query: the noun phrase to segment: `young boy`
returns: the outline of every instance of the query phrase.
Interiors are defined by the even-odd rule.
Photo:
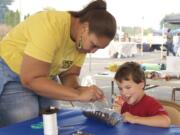
[[[127,62],[120,66],[120,67],[116,73],[115,75],[115,79],[117,83],[121,95],[124,102],[121,109],[121,113],[123,118],[123,121],[135,124],[140,124],[149,126],[160,127],[169,127],[170,125],[170,118],[169,118],[167,113],[157,100],[145,94],[144,90],[145,84],[145,77],[144,72],[141,68],[140,65],[134,62]]]

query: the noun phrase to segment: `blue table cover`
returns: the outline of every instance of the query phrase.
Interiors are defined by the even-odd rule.
[[[85,117],[80,110],[75,110],[61,109],[57,116],[58,116],[58,118],[59,134],[64,135],[72,135],[72,133],[78,130],[83,131],[87,133],[90,133],[90,135],[180,135],[180,127],[171,126],[170,128],[158,128],[134,124],[130,124],[121,122],[114,127],[107,126],[107,125],[98,121],[92,120]],[[9,126],[1,128],[0,129],[0,135],[43,135],[43,129],[42,127],[38,128],[31,128],[34,126],[39,124],[42,125],[42,117],[39,117],[34,119],[19,123]]]

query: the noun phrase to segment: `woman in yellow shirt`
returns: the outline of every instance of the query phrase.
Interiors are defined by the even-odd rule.
[[[55,11],[46,11],[38,12],[19,24],[7,34],[7,35],[0,43],[0,94],[1,92],[0,101],[0,126],[2,126],[36,117],[38,116],[40,108],[51,104],[50,99],[70,101],[84,101],[82,102],[101,100],[104,98],[104,94],[97,86],[83,87],[78,84],[77,76],[79,76],[81,68],[87,53],[93,53],[102,48],[105,48],[114,37],[116,30],[116,23],[115,19],[106,9],[106,3],[101,0],[97,0],[87,5],[87,7],[78,12],[71,11],[67,12]],[[62,84],[58,84],[53,78],[58,75],[59,75]],[[43,97],[46,97],[46,103]]]

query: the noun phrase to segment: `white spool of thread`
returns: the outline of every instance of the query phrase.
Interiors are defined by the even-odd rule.
[[[43,121],[44,131],[44,135],[58,135],[58,130],[57,117],[57,113],[58,109],[54,107],[51,107],[49,108],[44,111],[43,112]]]

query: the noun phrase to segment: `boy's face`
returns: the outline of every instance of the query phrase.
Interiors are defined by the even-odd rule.
[[[120,91],[120,93],[124,101],[131,105],[135,104],[143,97],[144,93],[144,82],[138,83],[140,84],[135,83],[131,78],[130,80],[126,81],[128,80],[122,80],[121,82],[117,81],[117,84]]]

